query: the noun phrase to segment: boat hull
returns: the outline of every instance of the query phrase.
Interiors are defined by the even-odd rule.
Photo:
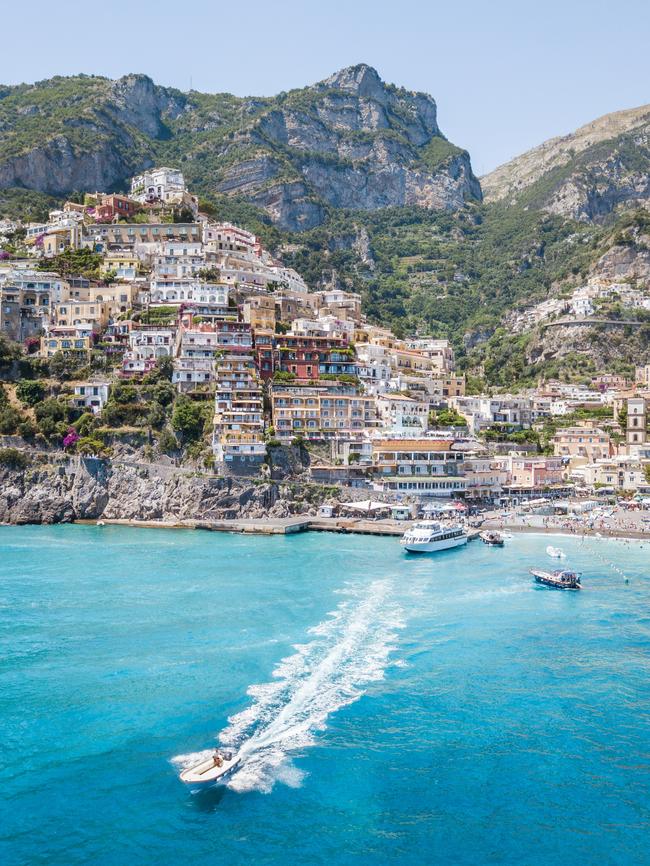
[[[496,546],[503,547],[505,542],[504,538],[499,535],[493,535],[490,533],[480,533],[479,537],[483,543],[489,546]]]
[[[235,758],[229,761],[225,761],[220,767],[215,766],[212,759],[208,759],[195,766],[183,770],[180,775],[180,780],[194,788],[203,787],[207,787],[218,783],[225,782],[240,764],[240,758]]]
[[[432,553],[457,547],[467,544],[468,539],[467,536],[459,536],[459,537],[436,541],[410,542],[403,543],[405,551],[411,553]]]
[[[566,591],[576,591],[582,588],[580,584],[571,585],[569,584],[564,585],[560,583],[535,575],[534,576],[535,582],[546,587]]]

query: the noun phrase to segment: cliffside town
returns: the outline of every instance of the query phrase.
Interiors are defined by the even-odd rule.
[[[154,167],[131,178],[129,194],[90,192],[51,211],[47,222],[5,221],[0,227],[0,520],[22,522],[123,516],[133,519],[211,519],[265,513],[283,516],[360,496],[410,501],[455,497],[478,505],[602,488],[642,494],[650,493],[650,366],[639,366],[633,381],[621,375],[599,375],[580,385],[546,381],[515,394],[469,393],[450,340],[401,335],[367,320],[359,294],[339,288],[311,291],[302,276],[268,251],[254,233],[206,214],[178,168]]]

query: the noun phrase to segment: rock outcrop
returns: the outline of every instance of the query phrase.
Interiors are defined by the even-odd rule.
[[[56,78],[33,85],[0,88],[0,188],[21,187],[62,196],[74,190],[113,189],[122,185],[129,176],[154,162],[178,164],[178,152],[183,152],[182,168],[192,189],[205,195],[216,194],[241,197],[263,210],[278,226],[295,232],[322,224],[329,207],[370,210],[391,206],[416,205],[432,209],[456,210],[470,199],[481,200],[481,187],[473,174],[468,154],[446,141],[439,128],[435,101],[426,94],[412,92],[384,83],[372,67],[362,64],[340,71],[313,86],[268,99],[242,99],[226,94],[185,94],[155,85],[146,75],[129,75],[115,81],[97,77]]]
[[[538,207],[550,213],[585,221],[598,221],[623,204],[633,206],[650,200],[650,104],[606,115],[582,127],[572,134],[551,139],[503,165],[480,179],[486,201],[524,202],[531,207]]]
[[[213,520],[269,516],[282,517],[309,510],[310,506],[307,500],[287,491],[281,481],[256,482],[211,476],[203,476],[171,467],[105,461],[91,458],[56,460],[44,464],[38,460],[23,469],[0,466],[0,523],[24,524],[29,523],[57,523],[88,519],[156,520],[174,522],[189,520]]]

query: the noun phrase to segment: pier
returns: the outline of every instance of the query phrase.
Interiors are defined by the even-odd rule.
[[[99,521],[100,525],[124,525],[143,528],[196,529],[215,532],[225,532],[262,535],[287,535],[310,531],[344,534],[360,534],[378,536],[400,537],[416,521],[400,521],[389,519],[372,520],[361,518],[319,517],[297,516],[285,518],[236,519],[210,520],[197,521],[193,520],[176,522],[151,520],[145,521],[110,519]],[[468,542],[477,539],[480,532],[476,529],[469,529],[468,534]],[[95,523],[95,521],[78,521],[82,523]]]

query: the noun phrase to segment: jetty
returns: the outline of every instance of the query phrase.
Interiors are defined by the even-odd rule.
[[[117,519],[108,519],[100,521],[103,526],[124,525],[143,528],[196,529],[215,532],[225,532],[262,535],[289,535],[309,531],[400,537],[415,521],[401,521],[389,519],[373,519],[355,518],[296,516],[284,518],[233,519],[211,520],[188,520],[176,522],[150,520],[144,521]],[[479,529],[469,529],[468,534],[468,542],[479,537]],[[95,523],[95,521],[77,521],[81,523]]]

